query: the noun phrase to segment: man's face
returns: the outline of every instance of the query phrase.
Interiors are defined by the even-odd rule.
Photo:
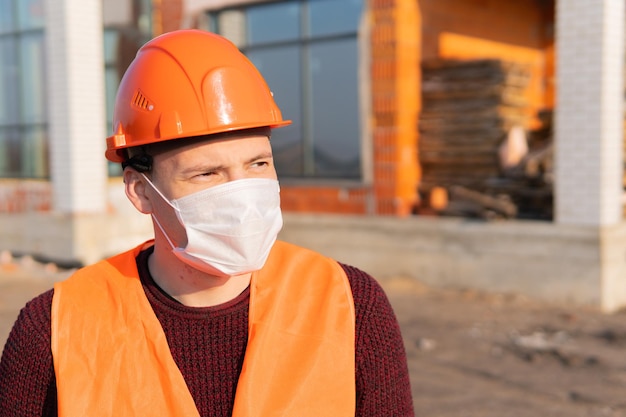
[[[153,157],[151,180],[161,193],[169,200],[177,199],[214,186],[239,179],[254,178],[277,179],[269,138],[262,135],[232,136],[226,139],[195,140],[186,145],[156,153]],[[146,186],[144,190],[150,202],[150,208],[143,212],[155,214],[176,246],[184,247],[187,241],[184,229],[177,219],[171,207],[150,187]],[[162,236],[156,227],[155,238],[160,241]]]
[[[258,178],[277,179],[269,138],[265,136],[241,136],[223,139],[199,141],[154,155],[152,174],[152,181],[161,192],[169,199],[176,199],[213,186],[240,179],[251,178]]]

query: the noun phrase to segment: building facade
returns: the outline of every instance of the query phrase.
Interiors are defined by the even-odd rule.
[[[180,27],[210,30],[228,37],[260,68],[291,126],[276,130],[272,139],[281,186],[282,206],[287,215],[284,237],[324,251],[330,246],[316,232],[345,233],[345,243],[330,255],[344,256],[368,267],[368,261],[384,264],[379,273],[410,275],[434,285],[466,285],[597,304],[610,311],[626,303],[626,262],[620,254],[626,247],[623,219],[623,122],[624,0],[519,0],[506,2],[477,0],[111,0],[6,0],[0,4],[0,235],[0,249],[67,263],[87,264],[129,247],[150,235],[151,222],[126,203],[118,167],[104,161],[104,138],[111,133],[111,111],[117,83],[139,46],[151,37]],[[427,142],[427,125],[449,132],[458,119],[424,120],[426,83],[423,73],[426,63],[489,60],[517,63],[525,68],[523,130],[539,129],[542,111],[553,114],[554,171],[552,220],[473,224],[470,232],[463,220],[423,216],[427,203],[424,191],[430,154],[421,145]],[[511,266],[537,257],[536,246],[550,240],[549,255],[515,275]],[[457,175],[459,180],[480,169],[472,161]],[[367,240],[385,241],[388,236],[397,236],[384,248]],[[397,235],[398,227],[415,233]],[[497,242],[506,243],[511,250],[502,250]],[[564,264],[580,265],[571,272]],[[358,242],[349,238],[366,233]]]

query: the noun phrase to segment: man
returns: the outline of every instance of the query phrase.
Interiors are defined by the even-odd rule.
[[[183,30],[159,36],[142,47],[122,80],[115,105],[115,134],[107,140],[106,158],[123,164],[126,195],[139,212],[152,215],[155,239],[122,254],[83,269],[25,305],[8,338],[0,364],[0,415],[5,416],[312,416],[414,416],[405,353],[396,319],[382,288],[366,273],[302,248],[275,240],[282,225],[279,203],[279,190],[269,138],[272,129],[286,125],[261,75],[230,41],[208,32]]]

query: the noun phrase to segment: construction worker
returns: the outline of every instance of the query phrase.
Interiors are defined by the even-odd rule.
[[[197,30],[180,30],[159,36],[142,47],[121,81],[114,112],[115,134],[107,139],[106,159],[123,164],[126,195],[137,210],[152,217],[155,238],[131,250],[82,269],[29,302],[20,313],[6,343],[0,363],[0,416],[298,416],[360,416],[365,417],[414,416],[405,352],[397,320],[381,287],[367,273],[302,248],[276,240],[282,225],[278,185],[270,143],[271,130],[286,125],[262,76],[234,45],[220,36]]]

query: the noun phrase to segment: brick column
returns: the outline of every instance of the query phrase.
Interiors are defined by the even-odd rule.
[[[102,0],[45,0],[46,20],[46,55],[48,95],[49,135],[51,166],[51,178],[53,185],[53,210],[62,213],[97,213],[106,210],[107,169],[104,156],[106,129],[104,82]]]
[[[371,49],[372,66],[371,70],[373,126],[374,188],[377,214],[391,214],[403,216],[409,214],[417,200],[418,168],[417,145],[417,123],[420,104],[420,85],[419,64],[421,53],[421,24],[419,8],[416,0],[369,0],[369,10],[372,22]]]
[[[623,118],[624,18],[624,0],[591,1],[587,0],[558,0],[556,13],[557,65],[557,88],[555,120],[556,169],[555,188],[555,222],[565,224],[592,225],[601,226],[615,224],[622,221],[621,197],[622,193],[623,158],[622,141]]]

